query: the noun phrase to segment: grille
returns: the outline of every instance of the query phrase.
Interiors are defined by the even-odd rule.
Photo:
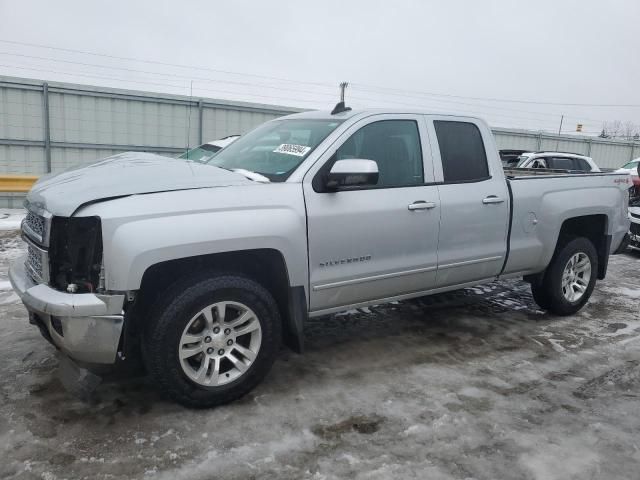
[[[22,230],[29,236],[40,244],[43,245],[47,243],[47,229],[50,219],[45,216],[32,212],[29,212],[22,223]]]
[[[47,263],[46,252],[39,250],[35,246],[28,244],[27,247],[27,252],[26,267],[33,280],[39,283],[46,280]]]
[[[640,214],[632,213],[631,212],[631,216],[635,218],[640,218]]]
[[[25,225],[30,231],[41,239],[45,238],[44,237],[45,231],[45,218],[32,212],[29,212],[25,219]]]
[[[633,235],[640,235],[640,224],[631,223],[630,230]]]

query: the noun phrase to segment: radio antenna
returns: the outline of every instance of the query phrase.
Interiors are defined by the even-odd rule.
[[[186,145],[187,143],[187,152],[190,150],[190,132],[191,118],[193,102],[193,80],[191,80],[190,83],[190,93],[188,113],[187,132]],[[189,159],[187,154],[187,160]]]
[[[345,91],[348,86],[348,82],[342,82],[339,84],[340,92],[340,100],[333,109],[331,113],[333,115],[340,113],[346,112],[352,110],[350,107],[345,107]]]

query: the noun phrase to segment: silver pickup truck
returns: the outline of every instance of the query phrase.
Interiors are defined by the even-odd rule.
[[[569,174],[561,171],[515,170],[504,172],[490,128],[477,118],[411,112],[344,110],[338,113],[308,112],[272,120],[240,138],[206,164],[141,153],[119,154],[94,164],[41,179],[26,198],[28,213],[21,230],[29,252],[12,266],[10,277],[33,322],[53,344],[78,364],[112,364],[139,353],[151,377],[168,396],[187,406],[206,407],[228,402],[250,391],[268,372],[282,342],[297,351],[302,351],[305,319],[362,306],[447,291],[504,278],[521,277],[531,284],[534,299],[542,308],[558,315],[572,315],[587,303],[597,279],[605,279],[609,255],[617,249],[627,231],[628,174]]]

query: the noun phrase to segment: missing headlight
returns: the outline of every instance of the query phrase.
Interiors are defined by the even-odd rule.
[[[51,279],[52,286],[60,290],[67,291],[69,285],[76,285],[75,290],[79,293],[94,292],[98,286],[100,279],[100,275],[102,255],[102,242],[101,223],[99,217],[54,217],[52,221],[50,247]]]

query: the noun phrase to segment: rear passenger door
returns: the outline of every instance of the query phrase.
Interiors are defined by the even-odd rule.
[[[436,181],[440,182],[439,191],[441,210],[436,287],[444,287],[489,278],[500,273],[506,252],[510,200],[503,172],[496,169],[501,168],[492,134],[488,128],[472,119],[466,120],[455,117],[433,117],[427,123],[435,141],[431,143],[433,151]],[[497,158],[487,159],[487,151]]]

